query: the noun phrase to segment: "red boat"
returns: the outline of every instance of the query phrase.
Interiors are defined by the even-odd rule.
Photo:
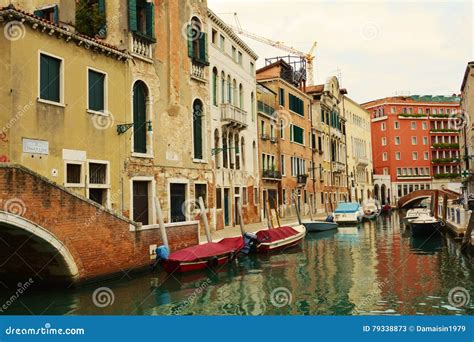
[[[171,253],[167,260],[163,260],[162,264],[165,270],[169,273],[177,272],[180,273],[201,270],[207,268],[214,268],[226,264],[236,256],[244,246],[243,237],[233,237],[231,238],[225,238],[217,242],[210,242],[190,247]]]
[[[306,234],[306,228],[302,225],[298,225],[293,227],[288,226],[284,226],[276,228],[270,229],[261,230],[256,233],[258,241],[257,252],[270,252],[279,250],[293,246],[298,244],[302,241]]]

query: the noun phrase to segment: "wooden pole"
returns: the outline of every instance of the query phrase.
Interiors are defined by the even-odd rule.
[[[203,220],[206,234],[207,240],[209,243],[213,241],[212,240],[209,227],[206,211],[203,199],[202,197],[199,197],[199,200],[198,200],[200,208],[201,216]]]
[[[448,198],[447,194],[443,194],[443,207],[442,218],[445,223],[446,223],[447,215],[447,210]]]
[[[472,231],[474,227],[474,213],[472,210],[471,212],[468,225],[463,238],[461,247],[462,251],[465,251],[471,244],[471,237]]]
[[[163,244],[169,248],[169,246],[166,229],[164,223],[163,216],[160,203],[158,199],[159,198],[154,197],[155,211],[156,209],[157,218],[159,225],[161,233]]]
[[[271,213],[269,207],[268,198],[267,201],[265,204],[265,208],[267,216],[268,228],[268,229],[272,229],[273,228],[273,224],[270,214],[271,216]]]
[[[275,198],[273,198],[274,206],[274,208],[275,212],[278,225],[278,227],[281,227],[280,218],[279,212],[277,206],[277,202]]]
[[[439,214],[439,194],[438,190],[435,190],[434,197],[434,217],[437,218],[438,218]]]
[[[313,209],[312,202],[311,198],[309,202],[309,206],[310,212],[309,210],[310,216],[310,220],[313,221],[313,215],[312,217]]]
[[[301,219],[300,214],[298,203],[298,195],[296,195],[296,197],[294,201],[295,205],[296,212],[298,220],[299,225],[303,224],[302,223]]]
[[[246,235],[245,234],[245,230],[244,227],[243,218],[241,202],[241,200],[240,199],[237,205],[238,205],[239,221],[240,221],[239,223],[242,236]]]

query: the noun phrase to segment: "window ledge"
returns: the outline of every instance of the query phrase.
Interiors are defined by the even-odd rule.
[[[109,184],[89,184],[91,183],[87,184],[87,187],[90,189],[110,189],[111,187],[111,185]]]
[[[106,111],[108,110],[104,109],[104,112],[97,111],[89,109],[86,109],[87,114],[96,115],[108,117],[111,115]]]
[[[69,188],[84,188],[85,186],[85,184],[83,183],[77,184],[79,183],[66,183],[65,182],[64,187]]]
[[[42,103],[59,107],[65,108],[65,104],[61,102],[56,102],[48,100],[40,99],[42,98],[37,98],[37,102]]]
[[[208,162],[206,160],[202,159],[197,159],[193,158],[193,162],[196,163],[204,164],[208,164]]]
[[[132,157],[141,158],[153,159],[155,157],[151,154],[145,153],[133,152],[131,153]]]

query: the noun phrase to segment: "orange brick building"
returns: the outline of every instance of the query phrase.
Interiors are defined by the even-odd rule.
[[[456,96],[398,96],[385,98],[369,102],[362,105],[371,113],[371,125],[373,162],[375,175],[381,175],[390,176],[390,186],[376,183],[374,187],[375,196],[384,203],[388,202],[394,204],[398,198],[416,190],[435,188],[440,188],[448,183],[459,183],[460,171],[459,131],[456,122],[456,114],[460,108],[460,99]]]

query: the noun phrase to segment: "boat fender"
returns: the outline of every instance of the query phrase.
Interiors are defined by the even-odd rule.
[[[211,268],[216,268],[218,265],[218,257],[216,256],[211,257],[207,262],[207,265]]]
[[[169,257],[170,252],[168,247],[164,245],[163,245],[156,248],[156,258],[162,260],[167,260]]]

